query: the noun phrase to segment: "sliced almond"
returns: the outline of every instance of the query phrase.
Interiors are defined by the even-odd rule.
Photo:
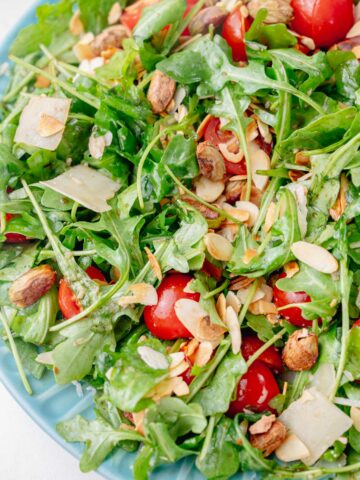
[[[243,261],[246,265],[250,263],[252,259],[256,257],[257,255],[257,251],[253,249],[247,249],[245,252],[243,259]]]
[[[247,212],[249,217],[246,223],[249,227],[252,227],[255,223],[259,215],[259,210],[258,206],[253,203],[249,201],[237,201],[235,205],[238,210]]]
[[[350,410],[350,416],[353,423],[354,428],[359,432],[360,432],[360,408],[352,406]]]
[[[206,176],[202,176],[195,182],[196,192],[197,196],[206,201],[210,203],[215,202],[218,198],[223,192],[225,188],[225,184],[222,180],[218,181],[212,181],[205,177]]]
[[[245,288],[252,284],[255,280],[255,278],[251,278],[243,276],[239,276],[241,277],[237,277],[231,281],[231,283],[229,287],[229,290],[233,291],[237,291],[241,289]]]
[[[295,154],[295,163],[296,165],[305,166],[309,165],[310,161],[310,156],[305,154],[303,151],[300,151]]]
[[[189,369],[189,363],[185,360],[175,367],[170,369],[169,376],[171,377],[175,377],[179,376]]]
[[[241,331],[240,326],[237,315],[232,307],[228,306],[226,310],[225,324],[227,325],[231,339],[232,349],[232,353],[236,354],[240,352],[241,344]]]
[[[266,301],[271,302],[273,298],[273,289],[268,285],[264,283],[260,288],[264,294],[264,295],[263,299]]]
[[[235,240],[237,236],[239,229],[239,225],[235,224],[226,224],[222,229],[218,231],[219,235],[220,235],[226,239],[232,244]]]
[[[47,88],[51,85],[51,81],[47,78],[42,75],[38,75],[36,78],[35,87],[38,88]]]
[[[193,338],[187,344],[185,350],[186,354],[188,358],[191,358],[192,356],[196,351],[199,345],[199,341],[197,339]]]
[[[186,382],[182,380],[182,381],[177,384],[174,388],[174,394],[179,397],[182,396],[188,395],[190,392],[189,386],[188,386]]]
[[[357,21],[352,27],[348,33],[347,32],[346,38],[351,38],[355,37],[360,36],[360,21]]]
[[[216,304],[217,313],[218,313],[220,317],[223,322],[225,321],[226,311],[227,304],[226,299],[223,293],[221,293],[218,298]]]
[[[290,462],[303,459],[309,456],[310,452],[304,443],[294,434],[290,434],[282,444],[275,452],[276,455],[279,460],[285,462]]]
[[[229,291],[226,297],[226,307],[232,307],[236,314],[239,314],[241,307],[241,303],[239,299],[236,294],[232,291]]]
[[[227,239],[220,235],[215,233],[209,233],[204,236],[205,245],[208,251],[213,258],[217,260],[224,261],[230,261],[233,251],[233,247],[231,243]]]
[[[140,434],[144,435],[144,423],[146,412],[146,410],[143,410],[139,412],[134,412],[132,413],[132,417],[135,427],[135,431],[139,432]]]
[[[171,361],[170,366],[170,370],[175,368],[183,362],[185,358],[185,356],[184,352],[180,351],[178,352],[176,352],[169,354],[170,360]]]
[[[360,58],[360,45],[357,45],[352,48],[352,51],[358,61]]]
[[[148,247],[144,247],[146,248],[144,249],[148,258],[150,265],[155,275],[159,281],[161,281],[163,277],[161,268],[159,263],[157,259],[153,253],[152,253]]]
[[[43,113],[40,117],[38,127],[38,132],[40,136],[46,138],[61,132],[65,129],[65,124],[60,121],[54,117]]]
[[[336,221],[339,220],[339,219],[344,212],[347,205],[346,192],[347,194],[348,186],[348,182],[345,176],[346,175],[341,175],[340,182],[340,190],[336,201],[332,208],[330,210],[330,214],[332,218]]]
[[[114,3],[109,12],[108,17],[108,23],[109,25],[113,25],[119,22],[121,16],[122,10],[120,5],[117,1],[116,3]]]
[[[237,297],[241,303],[242,304],[244,304],[249,294],[249,292],[251,288],[251,286],[250,286],[237,290]],[[257,301],[262,299],[265,297],[265,293],[260,286],[256,290],[252,300],[252,303],[257,302]]]
[[[259,130],[260,134],[266,143],[271,144],[272,140],[272,137],[269,126],[263,122],[261,121],[259,117],[255,116],[256,118],[257,126]]]
[[[213,352],[213,348],[211,343],[209,342],[200,342],[200,343],[198,347],[194,356],[193,363],[199,367],[202,367],[206,365],[210,360],[212,356]]]
[[[129,290],[134,294],[130,296],[124,296],[120,298],[118,302],[120,306],[125,306],[134,304],[149,305],[149,306],[158,304],[158,297],[156,289],[152,285],[144,283],[135,284],[130,286]]]
[[[243,151],[239,149],[236,153],[233,152],[228,149],[231,148],[231,144],[230,146],[228,141],[227,143],[220,143],[218,146],[220,151],[225,159],[230,162],[235,164],[239,163],[243,160],[244,156],[244,155]],[[229,141],[233,143],[233,140]]]
[[[199,126],[196,133],[197,133],[198,140],[199,138],[200,140],[203,136],[206,128],[208,124],[213,117],[212,115],[208,114],[203,120]]]
[[[52,352],[50,351],[48,352],[43,352],[39,354],[36,358],[36,362],[46,365],[54,365],[54,361],[52,356]]]
[[[81,20],[80,16],[80,12],[78,9],[73,15],[70,21],[69,25],[69,29],[71,33],[75,36],[79,36],[84,33],[84,26]]]
[[[252,435],[260,434],[268,432],[273,424],[276,420],[276,416],[273,414],[271,415],[263,415],[260,420],[257,421],[257,422],[250,426],[249,431]]]
[[[264,224],[264,232],[267,233],[269,232],[277,219],[276,216],[276,206],[274,202],[271,202],[267,211]]]
[[[180,321],[199,342],[209,341],[213,346],[217,346],[222,340],[225,329],[218,325],[211,323],[210,319],[207,313],[198,302],[188,299],[179,299],[175,304],[175,313]]]
[[[249,151],[251,159],[251,167],[253,182],[256,188],[257,188],[262,192],[264,191],[269,181],[269,177],[265,175],[262,175],[255,173],[259,170],[266,170],[270,169],[270,159],[266,152],[262,150],[255,144],[249,144]]]
[[[259,134],[256,121],[252,120],[250,124],[247,126],[246,131],[246,139],[248,143],[252,142],[257,138]]]
[[[161,353],[146,345],[142,345],[137,348],[137,351],[142,360],[151,368],[155,370],[163,370],[168,369],[169,364],[164,354]]]
[[[229,204],[225,202],[222,206],[223,210],[227,213],[231,215],[235,218],[241,222],[247,222],[249,219],[250,215],[249,211],[245,209],[241,209],[240,207],[236,207],[236,208]],[[241,202],[236,202],[239,203],[243,203]]]
[[[295,261],[291,261],[284,265],[284,272],[285,272],[287,277],[290,278],[292,278],[295,274],[299,272],[300,269],[298,263]]]
[[[254,315],[260,315],[277,314],[277,309],[274,303],[269,302],[265,300],[261,299],[256,302],[252,303],[249,307],[249,311]]]
[[[171,378],[167,378],[161,382],[152,389],[147,396],[153,399],[153,400],[157,401],[164,397],[170,396],[179,385],[183,382],[182,378],[178,377],[175,377]]]
[[[331,274],[336,272],[339,267],[338,262],[334,256],[324,248],[320,246],[303,241],[299,241],[292,244],[291,250],[294,255],[297,259],[313,268],[318,271],[325,273]]]
[[[92,44],[93,41],[95,37],[92,33],[89,32],[83,36],[77,44],[73,47],[73,51],[75,55],[80,62],[84,60],[90,60],[96,56],[93,49]]]

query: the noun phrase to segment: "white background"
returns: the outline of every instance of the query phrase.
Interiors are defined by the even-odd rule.
[[[0,382],[0,480],[99,480],[103,478],[96,474],[80,474],[78,466],[78,461],[59,446],[31,420],[12,398]],[[34,4],[34,0],[0,0],[0,44],[8,31],[32,4]]]

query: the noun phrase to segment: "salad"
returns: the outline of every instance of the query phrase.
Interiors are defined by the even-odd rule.
[[[126,1],[66,0],[37,8],[38,22],[23,29],[12,44],[8,63],[0,68],[9,81],[0,103],[0,305],[1,335],[11,349],[26,392],[31,393],[31,375],[39,379],[50,369],[56,382],[92,390],[95,411],[92,419],[77,416],[56,426],[64,440],[85,443],[80,468],[85,472],[98,468],[115,450],[138,453],[132,469],[135,480],[145,480],[156,467],[192,456],[198,469],[207,479],[227,479],[239,472],[258,471],[262,478],[357,478],[360,470],[360,49],[360,12],[352,0],[159,0],[141,0],[126,6]]]

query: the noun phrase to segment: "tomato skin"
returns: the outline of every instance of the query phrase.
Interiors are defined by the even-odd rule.
[[[262,362],[258,360],[251,365],[246,373],[242,377],[237,387],[236,399],[231,402],[228,412],[229,416],[233,416],[244,411],[244,409],[249,409],[256,412],[263,412],[267,410],[273,411],[269,405],[270,400],[280,393],[279,387],[271,370]]]
[[[223,25],[222,32],[222,36],[226,41],[232,50],[233,60],[236,62],[243,61],[247,60],[246,48],[245,43],[245,33],[249,26],[248,19],[244,18],[241,12],[240,7],[238,7],[231,13],[227,17]]]
[[[285,306],[289,304],[311,302],[311,297],[305,293],[307,292],[286,292],[278,288],[275,283],[273,291],[274,301],[277,308]],[[302,310],[298,307],[291,307],[280,311],[281,315],[293,325],[300,327],[312,327],[312,321],[305,319],[302,315]],[[287,274],[282,273],[279,278],[285,278]]]
[[[294,17],[291,23],[291,28],[300,34],[311,37],[318,47],[328,47],[343,39],[354,23],[355,22],[354,11],[354,5],[352,0],[292,0],[291,4],[294,10]]]
[[[82,309],[81,305],[70,287],[65,279],[61,279],[59,285],[58,295],[58,299],[59,307],[65,319],[68,319],[80,313]],[[89,277],[94,280],[103,283],[107,283],[105,277],[101,271],[97,267],[91,266],[85,270]]]
[[[272,345],[266,351],[262,353],[258,359],[264,363],[271,369],[277,372],[281,372],[283,369],[283,365],[282,361],[281,356],[277,349]],[[265,344],[257,336],[253,335],[249,335],[244,337],[242,341],[241,350],[243,356],[246,361],[260,348]]]
[[[357,319],[354,323],[352,327],[352,328],[356,326],[356,327],[360,327],[360,319]]]
[[[28,241],[27,237],[21,234],[15,233],[6,233],[5,235],[6,239],[6,243],[21,243],[26,242]],[[7,213],[6,216],[6,222],[9,222],[13,217],[14,219],[15,215]]]
[[[163,340],[173,340],[179,338],[192,338],[191,333],[185,328],[176,315],[174,306],[177,300],[182,299],[190,299],[195,301],[199,301],[200,297],[199,293],[187,293],[183,290],[193,278],[191,275],[177,273],[165,277],[157,290],[158,297],[158,301],[157,305],[151,306],[146,306],[144,310],[144,320],[150,332],[156,337]]]
[[[215,265],[206,259],[205,260],[203,266],[201,270],[203,272],[209,276],[210,276],[216,279],[217,281],[221,280],[223,273],[223,269],[220,268]]]

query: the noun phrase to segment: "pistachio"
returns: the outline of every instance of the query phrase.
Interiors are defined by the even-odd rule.
[[[164,112],[172,100],[175,94],[176,89],[176,85],[175,81],[163,73],[158,70],[156,70],[152,78],[148,92],[147,97],[152,107],[153,112],[157,114]]]
[[[92,49],[95,55],[96,56],[100,56],[102,52],[112,47],[116,48],[120,48],[124,39],[128,37],[128,33],[125,27],[121,25],[115,25],[105,29],[103,32],[96,36],[92,43]]]
[[[250,15],[255,18],[259,10],[263,8],[267,8],[268,14],[264,22],[270,24],[279,23],[288,23],[292,19],[293,15],[293,10],[290,4],[290,0],[251,0],[247,5]]]
[[[303,371],[311,369],[316,363],[318,356],[318,337],[314,334],[305,328],[303,328],[294,332],[289,338],[283,350],[282,357],[285,364],[291,371]]]
[[[253,447],[263,452],[264,456],[267,457],[277,449],[279,448],[281,444],[285,441],[287,434],[287,430],[285,426],[280,421],[276,420],[272,424],[269,430],[263,433],[253,434],[250,435],[250,441]]]
[[[189,25],[189,29],[192,36],[199,34],[206,34],[209,30],[209,29],[212,24],[215,29],[221,26],[225,19],[227,15],[227,11],[223,8],[215,5],[216,6],[210,6],[199,11],[192,20]]]
[[[47,293],[54,284],[56,280],[56,272],[48,265],[41,265],[41,266],[33,268],[16,279],[9,288],[9,300],[15,305],[20,308],[24,308],[32,305],[40,299],[43,295]]]
[[[222,180],[225,174],[225,165],[224,160],[221,154],[216,147],[210,143],[210,142],[206,141],[198,144],[196,153],[198,162],[200,169],[201,174],[207,178],[213,181],[217,181]]]

